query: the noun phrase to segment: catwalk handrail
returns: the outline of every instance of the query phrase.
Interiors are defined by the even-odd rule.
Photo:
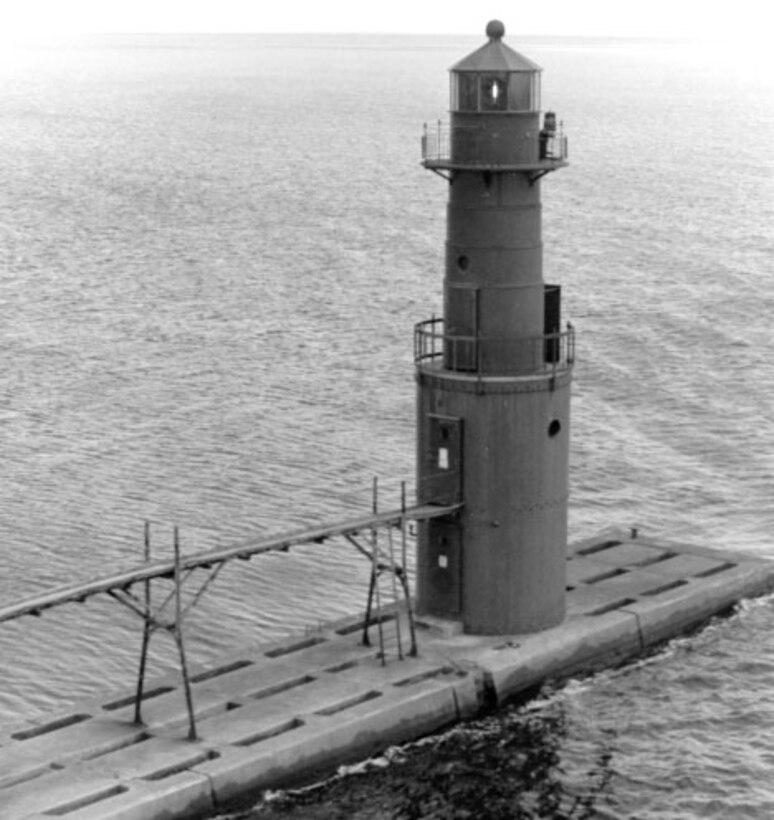
[[[421,154],[423,162],[432,163],[447,163],[459,160],[461,164],[479,164],[488,166],[492,164],[491,156],[456,158],[452,149],[452,128],[449,123],[438,120],[436,124],[429,126],[425,122],[421,139]],[[539,161],[563,163],[568,159],[568,139],[564,134],[561,124],[560,131],[542,132],[535,137],[539,144]],[[532,164],[525,159],[524,164]],[[482,130],[482,137],[487,135]]]
[[[528,363],[527,371],[534,367],[534,362],[540,362],[541,369],[546,372],[572,367],[575,360],[575,334],[573,325],[569,322],[565,330],[532,337],[518,337],[451,334],[446,332],[443,318],[435,317],[416,324],[414,330],[414,362],[418,366],[429,363],[444,362],[449,369],[478,373],[482,371],[482,357],[490,348],[507,347],[518,363],[520,357]]]
[[[305,530],[244,541],[230,546],[180,556],[180,571],[209,567],[234,559],[246,559],[259,554],[274,551],[285,551],[291,547],[311,543],[320,543],[332,537],[349,535],[382,526],[399,525],[402,520],[422,521],[451,514],[462,505],[442,506],[425,504],[373,514],[337,523],[313,527]],[[35,596],[7,606],[0,607],[0,623],[28,615],[39,615],[43,610],[67,603],[81,602],[88,597],[113,590],[125,589],[136,583],[154,578],[173,577],[176,563],[172,558],[149,562],[137,567],[90,581],[54,588]]]

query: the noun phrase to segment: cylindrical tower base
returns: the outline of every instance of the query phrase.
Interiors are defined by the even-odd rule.
[[[419,503],[450,502],[456,490],[464,497],[464,506],[457,517],[427,522],[420,528],[418,554],[418,611],[462,620],[466,632],[478,634],[510,634],[534,632],[560,624],[565,614],[567,521],[571,370],[523,377],[482,378],[429,367],[417,368],[418,393]],[[453,488],[464,474],[464,487]]]

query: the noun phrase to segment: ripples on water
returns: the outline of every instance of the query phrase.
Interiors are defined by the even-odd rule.
[[[718,619],[699,634],[670,642],[661,651],[628,666],[575,681],[553,692],[547,691],[526,706],[506,708],[493,717],[470,722],[442,736],[394,750],[310,790],[272,794],[251,816],[257,818],[306,818],[349,817],[360,820],[437,816],[459,818],[471,816],[508,820],[607,818],[694,820],[698,818],[770,818],[774,809],[774,791],[769,780],[774,754],[770,740],[774,724],[774,695],[770,686],[774,665],[774,641],[770,627],[774,598],[744,604],[730,619]]]
[[[382,505],[397,503],[400,480],[412,480],[414,417],[411,328],[440,309],[446,184],[418,167],[421,123],[446,111],[448,66],[479,44],[479,39],[264,37],[106,38],[3,55],[0,68],[3,155],[0,218],[3,247],[0,419],[4,445],[0,473],[0,601],[12,600],[45,587],[131,565],[141,556],[142,522],[151,519],[156,552],[170,551],[172,525],[181,525],[184,549],[198,549],[368,510],[372,476],[383,479]],[[544,105],[556,109],[570,136],[572,167],[544,181],[545,278],[564,284],[565,309],[580,333],[573,411],[571,532],[577,539],[611,524],[634,525],[667,537],[770,554],[774,360],[768,320],[774,311],[771,159],[759,149],[772,143],[771,73],[749,71],[748,55],[709,53],[670,45],[511,40],[544,66]],[[191,653],[200,660],[351,610],[365,600],[365,567],[343,544],[227,567],[192,619]],[[1,679],[0,723],[34,715],[66,699],[130,682],[139,648],[139,626],[115,607],[96,601],[0,628]],[[610,698],[610,722],[627,727],[655,666],[618,677],[635,706],[618,713],[621,696],[596,683],[582,697]],[[754,711],[754,676],[739,657],[719,658],[719,702],[741,697]],[[734,735],[716,722],[702,732],[682,724],[700,759],[741,753]],[[659,666],[670,697],[682,697],[693,684],[669,658]],[[637,723],[618,736],[636,773],[645,754]],[[743,754],[764,753],[769,740],[751,728]],[[174,668],[171,649],[158,640],[153,669]],[[759,635],[741,618],[735,635],[752,652]],[[658,788],[658,773],[643,778]]]

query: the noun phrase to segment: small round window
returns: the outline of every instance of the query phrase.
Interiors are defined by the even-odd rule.
[[[555,419],[551,421],[548,427],[548,433],[549,437],[554,437],[560,433],[561,429],[561,424],[559,420]]]

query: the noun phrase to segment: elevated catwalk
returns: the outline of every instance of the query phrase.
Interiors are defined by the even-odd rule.
[[[383,528],[404,526],[406,521],[422,522],[437,517],[451,515],[459,508],[460,504],[447,506],[428,504],[414,506],[358,517],[334,524],[324,525],[277,536],[253,539],[219,549],[213,549],[187,555],[180,555],[175,559],[147,561],[141,566],[97,579],[51,590],[14,604],[0,607],[0,623],[29,615],[39,615],[45,610],[68,603],[81,602],[94,595],[127,591],[132,585],[156,579],[172,578],[177,573],[189,573],[195,570],[211,570],[233,560],[245,560],[270,552],[285,552],[292,547],[312,543],[321,544],[330,539],[342,536],[346,538]]]
[[[532,635],[478,636],[463,634],[457,622],[420,618],[417,622],[418,657],[398,657],[395,610],[381,612],[385,657],[362,642],[362,619],[355,617],[270,646],[253,647],[213,667],[192,670],[190,681],[199,739],[187,740],[188,710],[179,676],[154,681],[144,691],[143,726],[133,723],[135,693],[125,692],[77,704],[66,712],[16,727],[0,738],[0,820],[27,820],[56,817],[78,820],[151,820],[207,816],[254,792],[323,776],[343,762],[356,760],[468,718],[495,702],[500,703],[549,678],[561,678],[581,670],[616,664],[698,625],[742,599],[774,589],[774,563],[755,556],[685,545],[611,531],[570,547],[568,563],[567,617],[561,625]]]

